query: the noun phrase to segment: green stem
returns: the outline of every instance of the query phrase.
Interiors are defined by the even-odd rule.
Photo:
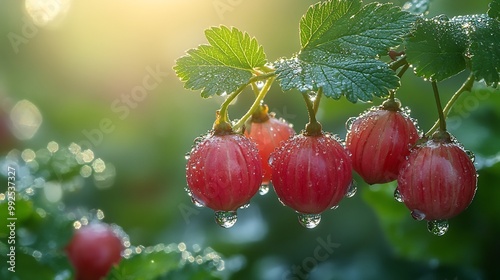
[[[313,105],[313,109],[315,113],[316,114],[318,110],[320,102],[323,92],[323,90],[321,86],[318,91],[315,99]]]
[[[232,101],[245,89],[248,84],[243,84],[245,85],[240,86],[236,91],[229,95],[226,99],[222,104],[220,110],[220,118],[219,122],[229,123],[229,121],[228,108]]]
[[[439,131],[444,132],[446,132],[446,119],[443,113],[443,108],[440,100],[439,93],[437,86],[437,82],[436,81],[432,81],[432,86],[434,94],[436,104],[438,112],[439,120]]]
[[[322,127],[320,123],[316,120],[316,112],[314,107],[315,107],[313,103],[310,99],[308,93],[302,93],[303,98],[306,104],[307,109],[309,117],[309,123],[306,124],[306,130],[305,135],[310,136],[317,136],[321,134],[322,132]],[[318,94],[317,99],[321,97],[319,94],[321,90],[322,89],[318,90]],[[316,99],[315,101],[314,103],[316,103]],[[319,102],[318,100],[318,104],[319,106]]]
[[[397,75],[401,80],[402,77],[409,67],[409,64],[404,64],[403,67]]]
[[[262,101],[266,95],[273,83],[276,78],[275,76],[271,76],[265,83],[261,90],[260,91],[254,102],[250,108],[241,119],[239,119],[237,123],[233,126],[233,131],[238,131],[242,128],[245,123],[259,107],[260,106]]]
[[[389,64],[389,67],[394,71],[401,67],[401,66],[408,65],[408,63],[406,59],[406,55],[403,55],[397,60]]]
[[[475,80],[474,74],[470,74],[466,81],[462,84],[462,85],[453,95],[444,107],[443,112],[444,117],[446,118],[451,110],[452,107],[461,95],[462,93],[471,91]],[[426,135],[430,135],[435,131],[437,130],[440,124],[440,120],[437,120],[434,124],[432,128],[426,133]]]

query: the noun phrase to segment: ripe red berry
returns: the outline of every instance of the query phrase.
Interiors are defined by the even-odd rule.
[[[268,163],[270,155],[281,142],[288,139],[293,136],[295,132],[290,124],[281,119],[276,119],[273,113],[269,114],[267,105],[263,105],[259,111],[253,114],[248,125],[247,126],[244,134],[255,142],[259,151],[263,171],[262,186],[260,190],[261,194],[267,193],[269,181],[271,180],[271,168]]]
[[[476,170],[470,157],[464,149],[455,142],[447,132],[438,132],[429,140],[413,149],[403,165],[398,178],[398,184],[396,196],[401,201],[412,211],[412,216],[418,220],[424,219],[430,221],[429,230],[438,235],[444,234],[447,229],[447,223],[441,222],[457,215],[468,207],[475,195],[477,180]]]
[[[240,134],[226,133],[219,134],[215,133],[206,136],[199,140],[191,152],[186,167],[186,175],[189,191],[193,201],[216,211],[216,222],[223,227],[231,227],[236,221],[236,210],[249,202],[259,189],[262,179],[261,160],[255,145],[251,140]]]
[[[382,106],[373,108],[353,120],[351,124],[348,123],[348,132],[346,138],[346,146],[350,153],[354,170],[369,184],[386,183],[397,179],[399,168],[401,163],[409,153],[411,147],[419,138],[417,130],[414,123],[405,112],[401,111],[399,101],[386,101]]]
[[[123,247],[120,239],[109,225],[101,223],[92,223],[77,230],[65,250],[76,272],[76,280],[96,280],[101,279],[106,276],[113,265],[118,264],[121,259],[121,254]]]
[[[345,149],[333,135],[321,133],[315,136],[308,136],[303,134],[297,135],[286,141],[271,155],[272,181],[275,190],[281,202],[295,210],[299,213],[299,221],[307,228],[315,227],[320,222],[320,213],[336,206],[347,193],[352,182],[352,168],[350,159]]]

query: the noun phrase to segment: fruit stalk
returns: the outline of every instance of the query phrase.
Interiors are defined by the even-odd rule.
[[[473,74],[472,73],[457,91],[456,91],[447,103],[443,109],[443,114],[446,118],[447,117],[452,107],[456,101],[461,95],[462,93],[471,91],[475,80],[475,78]],[[432,128],[426,133],[426,135],[430,135],[435,131],[436,131],[439,126],[440,121],[438,119],[434,124]]]
[[[321,125],[316,119],[316,112],[315,107],[319,107],[319,100],[321,97],[322,88],[321,87],[318,91],[316,99],[313,105],[313,103],[309,97],[308,93],[302,93],[302,95],[306,104],[307,109],[309,118],[309,123],[306,124],[306,135],[309,136],[316,136],[321,134],[322,129]]]
[[[439,131],[441,132],[445,132],[447,131],[446,126],[446,121],[445,117],[443,113],[443,109],[441,103],[437,86],[437,82],[436,81],[432,81],[432,86],[436,104],[438,112],[439,120]]]

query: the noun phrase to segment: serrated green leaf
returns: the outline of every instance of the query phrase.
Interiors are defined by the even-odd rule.
[[[407,60],[415,67],[415,72],[418,76],[439,81],[446,79],[460,72],[469,67],[477,80],[483,79],[490,86],[497,86],[500,81],[500,40],[500,22],[485,15],[472,15],[468,16],[460,16],[449,19],[442,16],[431,19],[421,19],[417,21],[414,31],[408,39],[406,45]]]
[[[406,46],[407,61],[415,67],[415,72],[418,76],[439,81],[443,80],[459,73],[464,70],[466,66],[464,57],[467,46],[466,34],[462,28],[445,17],[438,17],[431,19],[421,19],[417,20],[414,31],[408,39]]]
[[[378,60],[378,56],[386,53],[389,48],[397,46],[403,37],[410,29],[416,17],[391,4],[384,4],[372,3],[361,7],[361,1],[332,0],[311,6],[301,20],[300,27],[301,50],[293,59],[276,61],[276,72],[281,85],[284,90],[296,88],[303,92],[322,88],[325,96],[335,98],[345,95],[349,101],[354,102],[358,100],[369,101],[375,96],[384,96],[399,86],[399,81],[394,72],[384,63]]]
[[[108,279],[119,280],[130,280],[134,279],[141,280],[151,280],[156,279],[172,270],[180,269],[180,258],[178,254],[161,252],[154,252],[147,254],[137,254],[128,259],[123,259],[119,264],[111,270],[108,276]]]
[[[414,14],[420,15],[428,13],[431,0],[412,0],[407,2],[403,5],[402,9],[411,13]]]
[[[469,39],[468,55],[470,58],[470,68],[477,80],[483,79],[487,85],[495,87],[499,84],[500,80],[500,22],[485,15],[472,15],[474,16],[453,17],[453,21],[458,23],[465,29]]]
[[[489,5],[488,16],[497,20],[500,20],[500,0],[493,0]]]
[[[389,89],[393,88],[399,84],[399,79],[395,76],[393,71],[389,69],[385,63],[378,60],[354,56],[347,56],[325,53],[320,50],[316,50],[300,54],[298,58],[277,62],[277,73],[281,78],[281,85],[284,91],[295,88],[303,92],[310,91],[316,91],[321,87],[325,96],[338,99],[344,94],[349,101],[355,103],[358,99],[365,101],[371,100],[373,95],[380,97],[385,96]]]
[[[194,90],[202,90],[202,97],[208,97],[215,94],[219,95],[232,92],[242,85],[246,84],[252,76],[252,71],[254,68],[264,66],[266,59],[262,46],[258,44],[257,40],[251,37],[246,33],[242,32],[235,28],[230,28],[223,26],[208,29],[204,32],[210,45],[201,45],[197,48],[189,50],[186,55],[178,59],[174,68],[177,75],[185,84],[186,88]]]

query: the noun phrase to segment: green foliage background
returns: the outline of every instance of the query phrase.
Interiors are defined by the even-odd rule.
[[[201,99],[199,92],[185,90],[172,69],[176,59],[188,49],[205,42],[203,31],[208,27],[224,24],[247,32],[262,44],[270,62],[282,56],[289,57],[300,48],[298,29],[300,17],[314,1],[201,1],[173,1],[146,8],[138,4],[96,1],[74,2],[64,20],[58,26],[42,28],[15,52],[8,38],[10,32],[21,34],[24,21],[29,20],[20,1],[2,1],[0,12],[0,97],[4,108],[25,98],[36,105],[43,115],[43,123],[35,137],[19,144],[21,148],[40,149],[53,140],[64,146],[86,139],[82,131],[97,130],[102,119],[109,118],[115,128],[92,148],[95,154],[116,167],[115,182],[111,188],[97,189],[90,179],[83,188],[67,194],[63,198],[68,208],[102,209],[106,215],[105,222],[118,224],[128,233],[133,244],[152,245],[184,242],[189,246],[211,247],[226,259],[226,268],[233,279],[281,279],[296,266],[311,271],[308,279],[495,279],[499,273],[500,245],[500,208],[497,201],[500,197],[500,164],[487,165],[500,157],[500,92],[476,84],[472,93],[463,94],[450,115],[449,129],[466,147],[476,153],[480,176],[476,197],[468,210],[450,221],[450,231],[441,238],[427,232],[425,223],[414,221],[405,207],[393,200],[394,184],[368,186],[358,177],[358,193],[351,199],[343,200],[337,210],[324,212],[321,224],[311,231],[301,228],[292,210],[281,206],[273,192],[252,199],[250,208],[239,212],[239,221],[232,229],[223,229],[214,224],[212,210],[194,208],[185,192],[184,153],[190,150],[193,139],[212,127],[214,113],[224,98]],[[411,109],[422,130],[428,130],[437,118],[430,84],[416,77],[409,71],[403,78],[398,98]],[[345,120],[380,102],[352,104],[343,98],[338,101],[323,100],[318,116],[325,129],[345,137]],[[294,124],[298,132],[307,121],[307,113],[300,96],[293,91],[284,93],[274,85],[266,100],[271,109]],[[169,73],[155,88],[125,116],[112,110],[111,105],[141,82],[148,66]],[[430,16],[442,14],[452,16],[487,12],[488,0],[436,0],[431,2]],[[329,239],[340,246],[311,270],[310,261],[320,241]],[[468,76],[463,73],[439,83],[443,101],[447,100]],[[230,109],[231,116],[242,116],[251,101],[252,93],[242,95]],[[17,269],[44,272],[43,265],[31,264]],[[221,13],[214,8],[217,2],[230,3],[230,9]],[[170,278],[181,279],[182,271]],[[0,192],[7,186],[1,181]],[[393,1],[400,6],[405,1]]]

